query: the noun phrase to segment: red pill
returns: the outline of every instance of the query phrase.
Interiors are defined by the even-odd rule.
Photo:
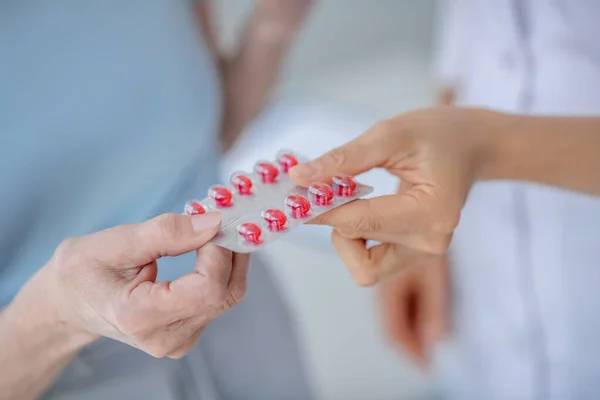
[[[246,175],[239,173],[237,173],[231,176],[230,182],[236,190],[238,194],[243,195],[252,195],[252,189],[253,183],[251,179]]]
[[[279,174],[279,171],[275,165],[269,162],[263,161],[257,163],[255,167],[255,171],[260,177],[262,182],[268,184],[275,183]]]
[[[290,152],[284,152],[286,151],[279,153],[277,157],[277,161],[279,164],[283,172],[288,173],[289,169],[298,164],[298,161],[296,157]]]
[[[198,202],[196,201],[191,201],[187,203],[186,204],[184,210],[185,214],[190,215],[199,215],[207,213],[205,207]]]
[[[334,194],[333,188],[328,184],[318,182],[320,183],[314,183],[309,186],[308,191],[309,198],[312,204],[315,204],[319,206],[327,206],[331,204],[333,200]]]
[[[349,176],[334,176],[332,179],[333,184],[333,188],[336,195],[348,197],[349,196],[354,196],[357,186],[356,182],[353,177]]]
[[[292,217],[296,219],[306,218],[309,215],[311,206],[309,201],[303,196],[295,194],[291,194],[285,199],[285,203]]]
[[[284,212],[278,209],[269,209],[262,211],[261,215],[267,224],[269,229],[272,231],[280,231],[284,229],[287,222],[287,218]]]
[[[262,243],[262,237],[261,239],[262,232],[261,228],[257,224],[253,223],[245,223],[238,225],[237,230],[238,234],[247,242],[254,244],[258,244]]]
[[[230,190],[223,186],[218,185],[210,188],[209,191],[209,197],[215,200],[217,207],[224,208],[229,207],[233,205],[233,196]]]

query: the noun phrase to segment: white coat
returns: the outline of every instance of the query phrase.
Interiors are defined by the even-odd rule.
[[[477,185],[470,195],[451,249],[453,280],[453,336],[451,342],[438,349],[436,361],[444,398],[500,400],[580,400],[600,398],[600,199],[537,185],[511,182],[491,182]],[[439,79],[458,83],[460,105],[485,107],[511,112],[547,115],[600,115],[600,0],[447,0],[443,13],[438,65]]]

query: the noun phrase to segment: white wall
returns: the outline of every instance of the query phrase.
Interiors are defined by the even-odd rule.
[[[421,106],[429,102],[429,67],[431,51],[432,25],[435,0],[314,0],[315,6],[289,57],[282,81],[283,93],[306,93],[350,105],[358,105],[376,115],[389,115],[405,109]],[[219,24],[225,45],[231,45],[241,28],[243,19],[249,11],[253,0],[219,0],[217,11]]]
[[[240,146],[258,153],[264,149],[254,139],[260,136],[261,125],[277,130],[281,146],[311,150],[307,141],[320,139],[331,130],[331,135],[320,147],[329,147],[346,140],[336,127],[348,132],[348,137],[356,135],[374,120],[430,103],[429,66],[433,0],[316,0],[317,5],[289,58],[283,78],[281,93],[288,105],[272,111],[248,136]],[[371,399],[375,400],[420,398],[427,388],[427,380],[383,340],[376,305],[376,291],[355,286],[327,241],[326,233],[303,227],[300,234],[275,243],[264,252],[275,275],[284,287],[301,326],[301,334],[311,377],[322,399]],[[219,23],[226,43],[231,43],[252,0],[219,0]],[[237,152],[225,164],[226,172],[250,166]],[[302,112],[294,109],[304,105]]]

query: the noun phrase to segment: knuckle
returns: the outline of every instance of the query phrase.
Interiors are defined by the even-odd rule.
[[[210,291],[209,301],[211,305],[218,307],[222,306],[227,303],[230,296],[229,290],[221,284],[217,284],[215,283]]]
[[[374,274],[367,271],[361,271],[353,274],[353,279],[358,286],[363,287],[370,287],[376,284],[377,280]]]
[[[55,270],[60,280],[67,280],[72,277],[73,268],[85,263],[83,252],[78,250],[80,238],[68,238],[61,242],[57,247],[50,261],[50,263]]]
[[[244,277],[243,281],[237,284],[232,288],[231,293],[228,299],[228,307],[232,308],[242,303],[246,296],[247,290],[247,279]]]
[[[70,260],[75,252],[77,246],[78,240],[77,238],[67,238],[60,243],[57,247],[54,254],[54,258],[59,264],[63,264]]]
[[[372,129],[372,132],[375,137],[384,137],[388,135],[392,132],[394,131],[394,127],[395,123],[392,119],[386,119],[381,121],[380,121],[375,124]]]
[[[115,326],[120,333],[124,335],[132,338],[136,338],[141,330],[141,326],[140,322],[137,318],[133,317],[128,313],[126,313],[120,310],[117,310],[114,316]]]
[[[460,211],[455,211],[457,212],[454,212],[448,216],[447,222],[449,229],[450,227],[449,232],[454,232],[454,231],[458,226],[460,222],[461,216],[461,215]]]
[[[424,243],[422,246],[422,251],[426,252],[426,253],[434,255],[441,255],[445,254],[450,244],[453,235],[446,234],[444,235],[436,235],[424,241]]]
[[[445,235],[440,237],[438,240],[434,249],[434,254],[438,255],[442,255],[445,254],[451,244],[452,236],[450,233],[449,235]]]
[[[148,346],[144,348],[142,348],[143,351],[155,358],[160,359],[167,357],[169,354],[169,348],[168,350],[165,346],[159,345],[154,345],[152,346]]]
[[[335,169],[343,169],[347,165],[348,161],[348,156],[346,151],[343,147],[339,147],[332,150],[329,154],[329,159],[331,163]]]
[[[377,231],[381,229],[381,224],[379,220],[371,215],[367,214],[362,214],[349,221],[346,227],[341,232],[343,235],[358,236],[365,233],[373,232]]]
[[[152,315],[142,308],[126,303],[122,303],[113,305],[113,311],[108,313],[115,329],[121,334],[137,342],[143,342],[156,330],[158,323]]]
[[[442,218],[438,219],[432,224],[431,229],[433,233],[438,234],[450,234],[455,230],[459,223],[460,217],[460,212],[451,213],[442,217]]]
[[[167,240],[177,240],[181,233],[180,225],[179,220],[175,215],[171,214],[163,214],[153,219],[154,227],[162,239]]]
[[[398,123],[391,119],[386,119],[375,124],[371,130],[370,135],[370,140],[376,147],[378,151],[382,151],[388,153],[398,146],[398,133],[404,133],[404,129],[401,129]]]
[[[234,296],[230,296],[227,300],[227,309],[231,309],[238,305],[238,303]]]
[[[460,217],[460,212],[448,214],[434,220],[431,224],[428,234],[425,235],[423,250],[427,252],[427,253],[440,255],[445,253],[450,245],[450,244],[454,231],[458,225]]]

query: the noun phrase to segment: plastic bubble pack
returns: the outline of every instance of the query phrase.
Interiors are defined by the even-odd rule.
[[[260,249],[299,226],[332,209],[371,193],[374,188],[358,183],[353,177],[342,175],[333,177],[330,182],[315,182],[306,188],[296,185],[288,176],[289,169],[301,162],[306,162],[306,158],[291,151],[279,151],[274,161],[257,161],[253,173],[239,172],[233,174],[228,185],[215,185],[210,188],[207,197],[201,200],[192,200],[186,203],[184,212],[189,215],[197,215],[218,210],[223,215],[220,231],[211,242],[235,252],[249,253]]]

